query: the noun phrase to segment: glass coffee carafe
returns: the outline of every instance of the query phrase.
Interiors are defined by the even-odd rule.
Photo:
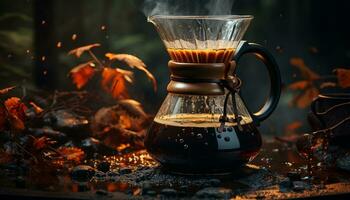
[[[232,15],[222,16],[172,16],[158,15],[149,17],[148,20],[154,24],[171,58],[168,64],[171,74],[171,80],[167,88],[169,93],[157,114],[146,136],[145,145],[149,153],[166,168],[174,172],[187,173],[206,173],[229,172],[251,161],[258,153],[262,143],[260,134],[256,127],[273,112],[279,100],[281,88],[281,80],[278,67],[274,59],[269,52],[259,45],[245,42],[241,40],[253,17]],[[236,65],[242,55],[252,53],[264,62],[268,70],[271,82],[270,95],[262,109],[256,113],[251,113],[245,106],[244,101],[239,97],[239,92],[242,82],[235,73]]]

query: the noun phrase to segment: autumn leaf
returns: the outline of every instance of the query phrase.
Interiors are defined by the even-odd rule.
[[[313,71],[305,64],[303,59],[299,58],[291,58],[290,60],[290,64],[295,67],[299,69],[303,78],[303,79],[308,80],[316,80],[320,78],[320,77],[317,73]]]
[[[310,105],[313,100],[318,96],[319,92],[320,91],[316,88],[314,87],[310,87],[308,88],[295,97],[294,98],[292,102],[299,108],[305,108]]]
[[[15,88],[17,86],[11,86],[13,87],[8,87],[0,90],[0,95],[6,94],[7,93],[11,90]]]
[[[95,43],[95,44],[88,45],[77,48],[70,51],[69,51],[68,55],[74,55],[78,58],[86,51],[88,51],[95,47],[99,47],[100,45],[99,43]]]
[[[22,103],[20,99],[16,97],[14,97],[7,99],[4,103],[4,105],[8,114],[8,118],[11,126],[14,130],[18,130],[19,131],[24,129],[25,128],[24,124],[25,118],[25,112],[27,109],[27,107]]]
[[[293,122],[289,124],[285,127],[285,132],[290,133],[296,133],[296,130],[300,128],[302,126],[302,122],[300,121],[297,121]]]
[[[35,113],[38,114],[42,113],[44,111],[41,107],[37,105],[33,102],[28,103],[33,107]]]
[[[288,88],[294,90],[303,90],[307,88],[310,84],[310,82],[308,81],[299,81],[295,82],[289,85]]]
[[[91,61],[84,63],[77,66],[72,69],[69,74],[73,82],[78,89],[80,89],[87,84],[88,81],[94,76],[95,72],[96,72],[94,68],[95,64]]]
[[[104,90],[112,95],[113,98],[117,99],[121,99],[126,98],[128,97],[124,75],[116,69],[108,68],[104,68],[102,72],[102,76],[101,85]]]
[[[63,156],[64,156],[65,159],[69,161],[73,161],[78,163],[84,158],[84,154],[85,155],[83,150],[79,148],[75,147],[60,147],[57,151]]]
[[[39,138],[34,138],[33,145],[33,146],[36,150],[40,150],[46,147],[53,142],[48,138],[49,137],[43,136]]]
[[[334,70],[336,73],[338,81],[339,86],[343,88],[347,88],[350,87],[350,69],[339,68]]]
[[[117,60],[126,64],[130,67],[133,68],[137,68],[137,69],[142,71],[145,73],[149,80],[151,80],[153,84],[153,88],[155,92],[157,89],[157,84],[156,80],[153,75],[153,74],[148,71],[146,66],[144,62],[135,56],[127,54],[120,54],[106,53],[105,56],[110,60]]]

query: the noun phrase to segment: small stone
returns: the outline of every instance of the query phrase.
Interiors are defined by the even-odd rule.
[[[110,177],[114,177],[118,176],[118,173],[114,171],[108,171],[107,173],[106,171],[106,176]]]
[[[119,172],[121,175],[130,174],[132,171],[132,169],[127,167],[123,167],[125,168],[121,168],[119,171]]]
[[[98,195],[104,196],[108,195],[108,192],[105,190],[97,190],[96,193]]]
[[[311,187],[310,185],[305,182],[301,181],[294,181],[293,184],[293,190],[297,192],[300,192],[306,189],[310,189]]]
[[[297,181],[301,180],[301,176],[299,172],[293,171],[291,171],[287,173],[287,177],[289,177],[291,181]]]
[[[209,182],[211,186],[216,187],[220,186],[221,185],[221,181],[218,179],[210,179]]]
[[[350,155],[346,155],[344,156],[340,156],[336,161],[336,166],[341,169],[348,171],[350,171]]]
[[[177,191],[174,189],[170,188],[166,188],[161,190],[161,194],[162,194],[166,196],[176,196],[177,195]]]
[[[142,185],[142,189],[145,191],[147,191],[151,189],[152,187],[151,183],[147,181],[145,181]]]
[[[106,174],[104,172],[100,171],[96,171],[94,177],[95,175],[95,178],[99,179],[97,180],[102,180],[106,178]]]
[[[281,192],[287,192],[291,189],[292,185],[292,181],[291,183],[290,178],[286,177],[288,178],[283,179],[279,184],[279,188]]]
[[[110,168],[110,163],[109,163],[105,161],[104,162],[100,162],[97,167],[97,169],[103,172],[108,172]]]
[[[206,198],[223,199],[229,199],[232,195],[232,190],[230,189],[218,187],[208,187],[210,188],[205,188],[199,191],[195,194],[196,197],[201,198]]]
[[[86,165],[79,165],[75,167],[74,167],[71,173],[71,175],[74,180],[81,181],[87,181],[91,179],[94,175],[95,173],[95,169],[93,167]]]

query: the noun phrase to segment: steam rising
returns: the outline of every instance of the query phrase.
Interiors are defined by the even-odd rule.
[[[143,11],[146,16],[161,15],[230,15],[232,11],[233,3],[234,5],[234,0],[144,0]]]

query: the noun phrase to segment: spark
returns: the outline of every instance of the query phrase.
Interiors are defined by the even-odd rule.
[[[62,42],[58,42],[56,46],[58,47],[56,48],[60,48],[62,46]]]
[[[26,49],[26,53],[29,54],[30,52],[29,48],[27,51]]]
[[[47,73],[47,70],[44,70],[43,73],[43,75],[47,75],[48,71]]]
[[[43,19],[41,23],[42,25],[46,24],[46,21],[44,20]]]
[[[101,28],[102,31],[106,30],[106,26],[104,25],[102,25]]]
[[[74,40],[76,40],[77,36],[77,34],[73,34],[71,39]]]
[[[44,57],[43,55],[41,58],[42,61],[45,61],[46,59],[45,55]]]

